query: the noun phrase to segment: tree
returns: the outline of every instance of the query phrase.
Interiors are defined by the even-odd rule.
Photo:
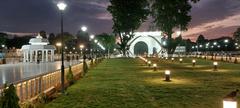
[[[109,53],[113,51],[115,47],[115,36],[107,34],[108,33],[103,33],[101,34],[96,36],[97,40],[99,40],[100,43],[106,48],[108,53],[108,57],[109,57]]]
[[[5,33],[0,33],[0,45],[7,45],[6,44],[7,40],[7,36],[9,36]],[[0,47],[1,47],[2,46],[0,46]]]
[[[203,35],[199,35],[196,41],[198,44],[203,44],[207,42],[207,38],[206,40],[205,37]]]
[[[152,0],[152,15],[154,19],[154,21],[156,25],[162,32],[168,36],[167,46],[168,52],[169,54],[173,53],[176,47],[170,47],[173,42],[171,38],[172,38],[173,30],[176,29],[176,28],[181,30],[182,31],[187,30],[187,27],[190,21],[191,21],[191,17],[189,14],[189,13],[191,9],[191,5],[189,1],[196,2],[200,0]]]
[[[237,29],[233,34],[234,40],[240,44],[240,27],[238,28]]]
[[[40,34],[43,38],[47,38],[47,35],[45,31],[43,30],[42,30],[39,32]]]
[[[16,93],[16,90],[13,84],[10,84],[8,88],[7,89],[5,85],[5,88],[3,92],[5,93],[3,93],[2,104],[1,108],[20,108],[20,107],[18,103],[19,99]]]
[[[127,51],[129,46],[127,46],[128,41],[133,38],[134,34],[133,34],[135,30],[139,28],[142,23],[146,20],[149,13],[148,4],[147,0],[110,0],[111,5],[108,6],[107,10],[112,14],[113,26],[113,32],[120,38],[120,42],[118,43],[119,47],[125,57],[126,55],[126,51]]]
[[[55,34],[54,33],[50,33],[48,39],[50,44],[53,45],[54,44]]]

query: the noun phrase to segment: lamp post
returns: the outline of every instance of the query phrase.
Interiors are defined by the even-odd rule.
[[[171,74],[170,70],[165,70],[165,81],[171,81],[170,78],[170,74]]]
[[[87,27],[86,26],[82,26],[81,29],[84,33],[85,32],[87,31]]]
[[[65,3],[61,2],[60,1],[57,5],[57,6],[61,13],[61,41],[62,45],[61,50],[61,64],[62,62],[61,67],[61,92],[64,93],[64,49],[63,48],[64,46],[63,39],[64,41],[63,36],[63,12],[67,6]]]

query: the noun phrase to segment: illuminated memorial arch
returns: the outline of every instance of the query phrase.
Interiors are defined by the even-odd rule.
[[[163,48],[163,46],[165,43],[163,39],[162,39],[163,37],[161,32],[134,32],[135,36],[128,42],[129,50],[129,56],[134,57],[138,55],[140,55],[144,53],[148,55],[151,55],[156,54],[160,56],[161,55],[166,56],[167,53],[165,48]]]

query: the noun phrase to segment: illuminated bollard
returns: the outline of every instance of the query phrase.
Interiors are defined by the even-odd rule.
[[[234,63],[237,64],[238,62],[237,57],[235,57]]]
[[[182,63],[183,59],[181,58],[180,57],[179,62]]]
[[[157,71],[157,64],[153,64],[153,70],[156,71]]]
[[[150,68],[151,64],[151,61],[148,61],[148,65]]]
[[[196,60],[194,58],[192,61],[192,65],[194,68],[196,64]]]
[[[239,92],[238,88],[237,90],[233,91],[224,97],[223,102],[223,108],[237,108],[237,101],[236,97],[238,92]]]
[[[171,58],[172,63],[174,60],[174,58]]]
[[[165,70],[165,81],[171,81],[170,78],[170,74],[171,74],[170,70]]]
[[[217,71],[218,69],[217,70],[218,62],[213,62],[214,67],[214,71]]]

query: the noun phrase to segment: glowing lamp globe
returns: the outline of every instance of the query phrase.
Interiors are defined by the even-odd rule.
[[[65,3],[61,2],[57,4],[57,7],[60,8],[58,9],[62,11],[65,10],[65,9],[67,6]]]

